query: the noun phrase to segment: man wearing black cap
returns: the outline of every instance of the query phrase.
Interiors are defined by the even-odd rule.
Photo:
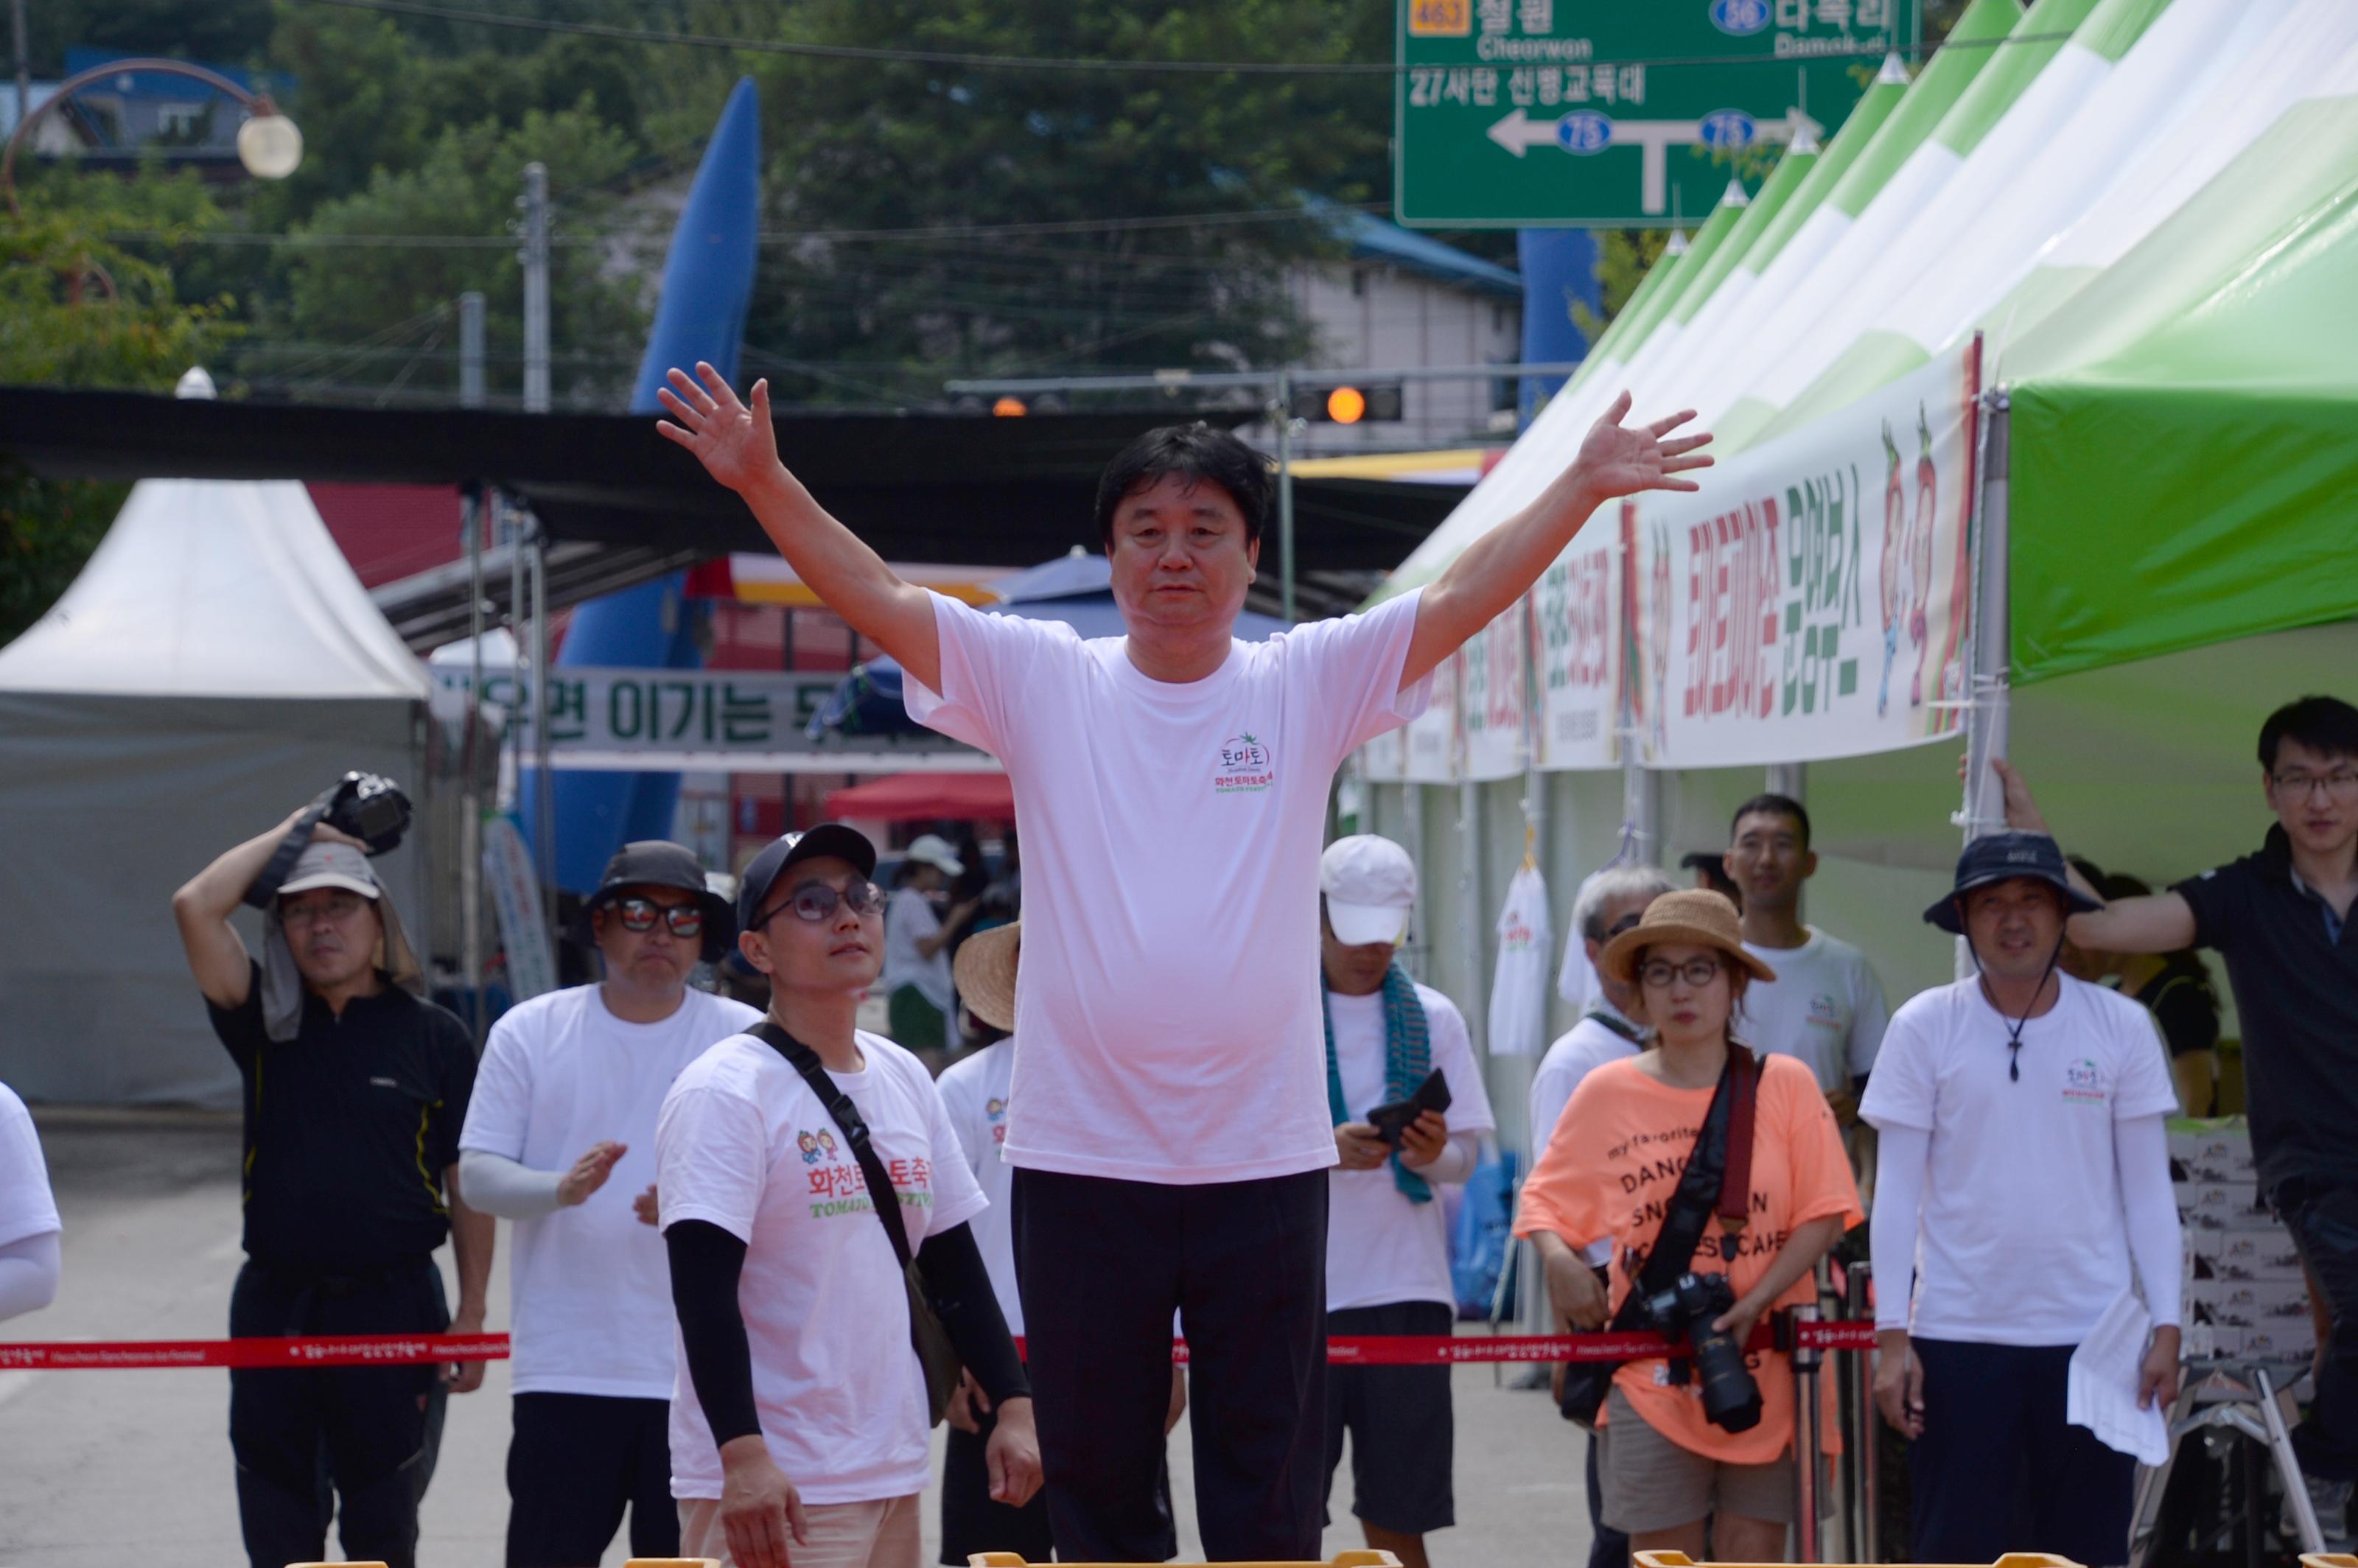
[[[362,844],[304,808],[270,830],[225,852],[175,893],[172,912],[214,1028],[244,1080],[243,1243],[247,1256],[230,1301],[233,1337],[481,1332],[494,1221],[460,1202],[457,1140],[475,1075],[473,1044],[459,1019],[423,999],[422,976]],[[443,1394],[479,1388],[483,1365],[232,1369],[230,1428],[242,1528],[253,1568],[276,1568],[324,1556],[332,1482],[345,1555],[406,1568],[415,1562],[418,1506],[435,1463]],[[230,918],[249,899],[265,905],[264,959],[254,962]],[[456,1254],[460,1298],[453,1316],[432,1254],[449,1236]],[[300,849],[284,868],[282,849]]]
[[[882,970],[885,894],[874,885],[875,849],[856,829],[830,824],[773,841],[744,871],[739,893],[740,952],[773,981],[768,1018],[713,1046],[682,1072],[665,1098],[656,1134],[659,1203],[678,1328],[679,1368],[671,1411],[672,1489],[680,1505],[682,1557],[717,1559],[739,1568],[920,1568],[919,1495],[929,1481],[935,1373],[946,1400],[952,1354],[997,1413],[984,1455],[992,1499],[1020,1509],[1041,1481],[1030,1388],[968,1222],[987,1207],[932,1078],[912,1052],[856,1027],[860,1000]],[[919,1292],[939,1325],[930,1327],[912,1305]]]
[[[736,931],[732,909],[706,888],[704,870],[687,848],[646,840],[623,846],[583,908],[579,924],[601,958],[602,979],[531,999],[504,1014],[492,1030],[461,1137],[461,1180],[477,1208],[514,1220],[513,1313],[514,1434],[506,1471],[511,1498],[507,1568],[579,1568],[598,1563],[629,1508],[632,1555],[671,1558],[678,1552],[677,1516],[669,1494],[668,1404],[674,1377],[668,1271],[661,1239],[633,1215],[631,1197],[654,1181],[656,1114],[675,1076],[708,1048],[758,1019],[752,1008],[688,987],[692,968],[729,952]]]
[[[2066,1420],[2072,1369],[2165,1410],[2177,1392],[2181,1242],[2169,1178],[2164,1119],[2177,1106],[2168,1067],[2142,1007],[2059,969],[2066,915],[2094,905],[2071,887],[2061,852],[2047,836],[2009,831],[1975,839],[1960,860],[1953,892],[1926,912],[1927,922],[1969,940],[1976,976],[1917,995],[1893,1016],[1860,1110],[1880,1135],[1871,1244],[1878,1291],[1877,1397],[1887,1421],[1910,1437],[1915,1562],[1994,1559],[2022,1540],[2090,1564],[2125,1562],[2136,1460]],[[2018,1519],[2005,1500],[2028,1496],[2028,1518]]]

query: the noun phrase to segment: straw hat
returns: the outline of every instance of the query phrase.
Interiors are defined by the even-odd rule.
[[[1759,981],[1774,981],[1775,970],[1743,948],[1737,910],[1725,896],[1710,890],[1683,890],[1660,895],[1647,907],[1639,925],[1615,937],[1601,953],[1597,967],[1606,975],[1624,984],[1633,983],[1639,953],[1650,946],[1686,945],[1715,948]]]
[[[958,949],[954,965],[955,983],[968,1009],[979,1020],[996,1029],[1011,1033],[1014,1030],[1016,981],[1020,950],[1020,921],[987,929],[968,938]]]

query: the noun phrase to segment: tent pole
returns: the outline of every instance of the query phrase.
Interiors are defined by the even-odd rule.
[[[1483,995],[1481,968],[1484,892],[1481,861],[1480,785],[1469,779],[1459,783],[1459,827],[1461,860],[1461,922],[1466,968],[1467,1006],[1463,1010],[1477,1061],[1487,1060],[1487,1008],[1473,1005],[1475,999]]]
[[[1434,935],[1438,925],[1436,914],[1437,904],[1430,879],[1424,874],[1427,862],[1424,817],[1426,789],[1421,783],[1403,781],[1401,787],[1404,809],[1403,843],[1412,862],[1418,869],[1418,902],[1412,935],[1422,957],[1416,966],[1428,984],[1435,973]]]
[[[1295,620],[1294,502],[1291,465],[1292,450],[1292,382],[1286,371],[1278,371],[1274,384],[1273,402],[1278,466],[1278,508],[1282,617],[1290,623]]]
[[[2009,405],[2003,390],[1983,394],[1979,438],[1976,548],[1974,554],[1976,607],[1972,629],[1974,681],[1967,718],[1967,773],[1963,808],[1957,819],[1966,842],[2005,827],[2003,788],[1988,763],[2009,756],[2010,684],[2009,524]],[[1960,938],[1957,955],[1959,979],[1972,973],[1971,958]]]
[[[462,492],[461,524],[470,571],[471,676],[465,718],[460,866],[462,966],[469,1000],[469,1025],[479,1047],[483,1041],[481,880],[482,800],[481,791],[481,695],[483,677],[484,582],[481,486],[471,482]]]

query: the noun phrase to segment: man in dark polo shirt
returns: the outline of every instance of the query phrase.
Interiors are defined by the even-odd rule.
[[[2216,948],[2224,958],[2242,1022],[2248,1114],[2261,1190],[2293,1229],[2332,1322],[2309,1418],[2293,1435],[2305,1473],[2343,1487],[2358,1476],[2358,708],[2339,698],[2309,696],[2278,709],[2263,725],[2257,747],[2266,797],[2277,818],[2258,851],[2151,896],[2123,899],[2070,921],[2069,936],[2079,946],[2123,953],[2167,953],[2194,945]],[[2000,762],[2009,827],[2048,830],[2028,786],[2016,771]]]
[[[494,1222],[462,1206],[457,1186],[458,1142],[476,1068],[472,1044],[461,1022],[416,995],[417,967],[359,842],[322,823],[266,903],[264,960],[254,961],[229,919],[306,812],[227,852],[175,893],[172,910],[214,1028],[244,1079],[243,1265],[230,1303],[232,1336],[481,1332]],[[231,1431],[243,1532],[253,1568],[323,1558],[333,1490],[346,1556],[406,1568],[415,1563],[418,1509],[438,1443],[442,1394],[480,1387],[481,1365],[232,1370]],[[454,1319],[432,1254],[448,1235],[456,1249],[460,1297]]]

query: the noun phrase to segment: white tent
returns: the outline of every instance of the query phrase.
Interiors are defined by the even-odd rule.
[[[300,483],[151,480],[137,484],[92,559],[54,609],[0,654],[0,903],[16,915],[0,960],[0,1077],[29,1098],[57,1101],[235,1104],[237,1074],[215,1041],[182,955],[168,904],[172,891],[223,849],[266,828],[352,768],[387,773],[416,792],[424,783],[429,678],[361,588]],[[420,848],[414,841],[379,863],[420,952],[430,951]]]

